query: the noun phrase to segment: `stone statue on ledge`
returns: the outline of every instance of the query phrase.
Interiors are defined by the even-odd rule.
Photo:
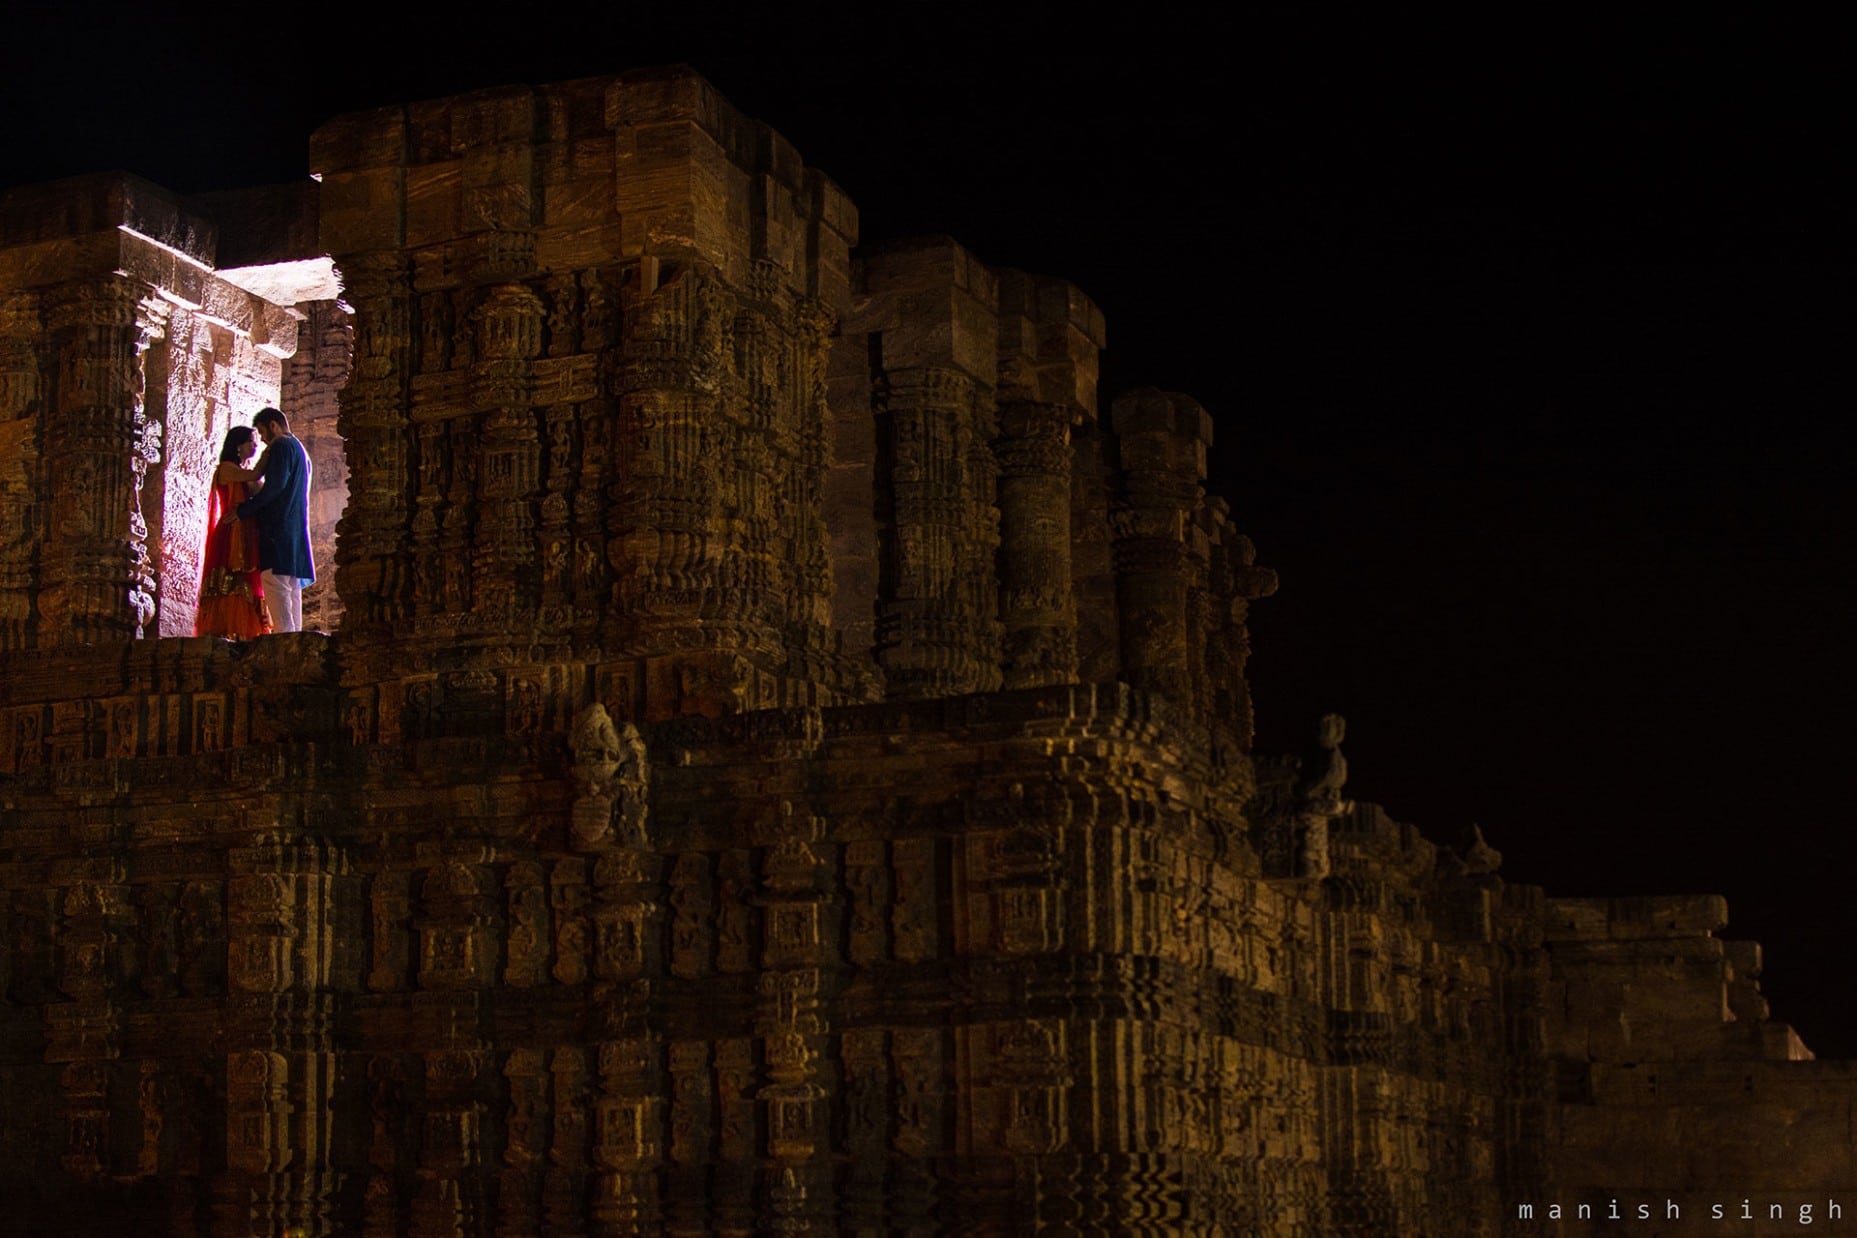
[[[1329,873],[1328,825],[1330,821],[1352,811],[1353,803],[1341,795],[1347,779],[1347,765],[1339,746],[1345,737],[1345,717],[1332,713],[1323,716],[1318,725],[1315,750],[1304,760],[1297,788],[1296,818],[1300,837],[1298,868],[1301,876],[1320,879]]]
[[[1499,870],[1502,860],[1502,853],[1487,844],[1479,825],[1472,823],[1459,852],[1465,876],[1482,876],[1493,875]]]

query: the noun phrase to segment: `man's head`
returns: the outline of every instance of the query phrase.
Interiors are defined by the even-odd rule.
[[[286,416],[279,409],[264,407],[254,415],[253,424],[260,436],[267,445],[279,437],[289,433],[289,426]]]

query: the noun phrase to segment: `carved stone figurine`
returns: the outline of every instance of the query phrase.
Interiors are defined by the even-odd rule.
[[[1487,843],[1478,824],[1472,824],[1461,848],[1460,855],[1465,874],[1471,876],[1491,875],[1497,872],[1502,862],[1502,854]]]
[[[570,830],[572,844],[579,850],[601,850],[614,844],[641,849],[647,845],[648,768],[645,746],[635,727],[629,723],[618,729],[603,705],[595,702],[577,713],[572,734],[573,774],[577,790]]]
[[[1347,765],[1339,746],[1345,737],[1345,717],[1332,713],[1323,716],[1318,725],[1316,746],[1311,756],[1304,761],[1298,785],[1296,814],[1301,840],[1299,868],[1303,876],[1313,878],[1325,877],[1329,871],[1328,822],[1352,811],[1353,804],[1341,795],[1347,779]]]

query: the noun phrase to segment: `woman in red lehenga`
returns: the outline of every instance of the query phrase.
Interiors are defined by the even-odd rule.
[[[258,561],[258,533],[255,521],[239,521],[237,507],[248,498],[258,474],[248,468],[257,451],[256,433],[251,426],[237,426],[228,431],[214,475],[208,529],[203,556],[201,589],[196,621],[196,635],[216,635],[242,641],[272,632],[272,625],[264,600]]]

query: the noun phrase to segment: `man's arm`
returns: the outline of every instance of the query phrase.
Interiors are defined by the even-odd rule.
[[[294,451],[287,448],[281,450],[274,444],[266,453],[259,473],[265,483],[257,494],[239,505],[238,514],[242,519],[253,517],[268,508],[284,501],[290,492],[295,476],[301,467],[300,447]]]

